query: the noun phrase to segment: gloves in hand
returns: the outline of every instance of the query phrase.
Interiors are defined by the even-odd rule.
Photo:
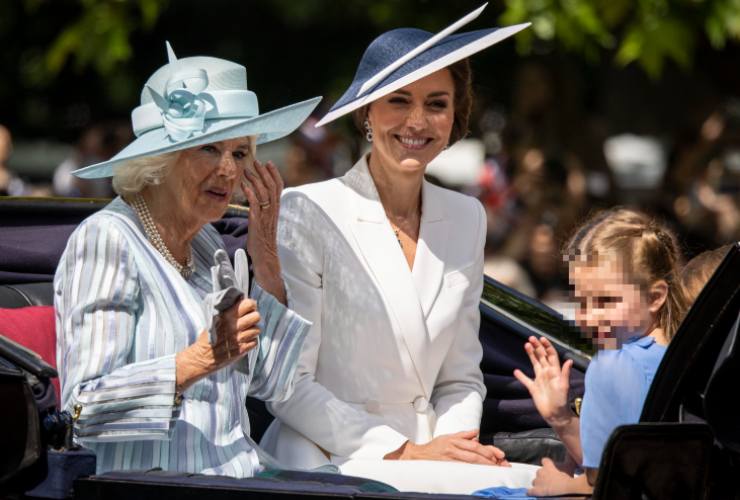
[[[238,249],[235,255],[235,267],[232,266],[227,253],[220,248],[214,254],[214,264],[211,268],[211,272],[213,291],[206,295],[203,302],[205,317],[208,324],[209,338],[213,345],[216,341],[218,320],[221,313],[230,308],[249,293],[249,278],[247,258],[244,249]]]

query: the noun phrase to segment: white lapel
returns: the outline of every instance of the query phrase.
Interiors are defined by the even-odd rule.
[[[368,170],[364,156],[341,180],[350,190],[350,202],[346,208],[355,212],[348,223],[367,268],[371,273],[385,302],[396,336],[401,340],[409,354],[409,360],[427,396],[431,394],[432,387],[426,384],[422,369],[429,347],[429,337],[424,316],[419,302],[415,283],[397,240],[388,222],[373,181]]]
[[[423,184],[422,199],[422,213],[420,229],[412,275],[416,287],[425,319],[427,318],[441,287],[444,274],[444,265],[448,244],[449,221],[445,218],[444,207],[444,199],[440,194],[437,187],[425,180]]]

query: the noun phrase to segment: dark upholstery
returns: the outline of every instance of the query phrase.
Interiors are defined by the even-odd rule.
[[[34,283],[28,283],[0,285],[0,307],[7,308],[18,308],[31,305],[32,306],[49,305],[53,304],[53,288],[50,282],[38,282]]]
[[[593,497],[598,499],[655,500],[694,499],[698,500],[707,498],[708,475],[712,456],[713,435],[708,426],[703,424],[671,423],[642,423],[618,427],[612,434],[604,450],[599,469],[599,475]]]

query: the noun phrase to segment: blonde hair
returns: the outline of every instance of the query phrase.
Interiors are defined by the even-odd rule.
[[[114,169],[114,173],[112,181],[112,187],[117,194],[123,197],[135,195],[141,192],[146,186],[160,184],[176,161],[181,151],[178,151],[155,156],[148,156],[137,158],[124,162]]]
[[[586,221],[573,235],[565,246],[564,255],[568,261],[595,263],[597,256],[614,256],[620,260],[628,281],[640,286],[643,291],[656,281],[663,280],[668,284],[666,301],[657,313],[657,324],[663,331],[668,340],[672,339],[682,320],[687,308],[686,294],[678,274],[682,264],[682,255],[675,234],[662,224],[643,213],[631,209],[617,208],[598,213]]]
[[[681,272],[681,282],[685,289],[689,305],[694,302],[706,284],[712,276],[728,252],[732,245],[728,244],[721,247],[711,250],[706,251],[692,258],[684,267]]]

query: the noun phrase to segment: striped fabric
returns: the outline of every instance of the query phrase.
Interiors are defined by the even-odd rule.
[[[58,267],[54,282],[57,336],[57,357],[62,387],[62,407],[71,412],[77,403],[83,407],[75,429],[76,440],[96,451],[98,473],[114,470],[148,469],[155,467],[175,471],[250,477],[261,470],[260,460],[269,462],[249,437],[250,426],[244,403],[247,395],[270,401],[283,401],[291,394],[296,361],[310,324],[255,284],[250,295],[256,300],[262,317],[259,347],[243,359],[204,378],[185,391],[181,405],[175,405],[175,354],[194,342],[206,323],[200,302],[212,289],[210,271],[215,250],[224,246],[214,228],[207,224],[192,241],[195,272],[187,281],[148,243],[134,211],[119,198],[86,220],[72,233]],[[239,370],[239,363],[251,363],[252,370]]]

